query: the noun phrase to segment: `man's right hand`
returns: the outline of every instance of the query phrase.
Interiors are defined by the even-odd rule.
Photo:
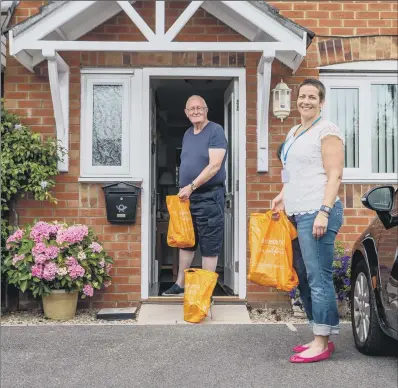
[[[285,208],[283,198],[283,193],[280,193],[279,195],[272,200],[271,206],[271,210],[274,211],[284,211]]]

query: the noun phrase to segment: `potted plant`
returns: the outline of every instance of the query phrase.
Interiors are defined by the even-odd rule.
[[[42,297],[44,314],[47,318],[59,320],[71,319],[75,315],[78,296],[81,292],[81,298],[92,297],[95,290],[100,290],[102,286],[107,287],[111,284],[111,278],[109,274],[113,261],[98,242],[94,230],[83,225],[53,222],[49,223],[40,221],[23,229],[18,229],[6,240],[6,248],[9,254],[4,263],[3,270],[6,274],[8,283],[13,284],[23,292],[30,290],[34,297]]]

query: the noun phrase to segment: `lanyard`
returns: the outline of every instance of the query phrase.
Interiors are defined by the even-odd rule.
[[[284,151],[285,145],[290,138],[290,137],[287,139],[283,145],[281,153],[281,157],[283,165],[285,166],[287,157],[290,150],[290,149],[296,140],[306,133],[306,132],[318,122],[320,121],[322,117],[320,117],[317,119],[305,130],[296,138],[295,138],[286,151],[285,153]],[[300,123],[300,126],[298,127],[293,135],[293,138],[295,135],[302,125]]]

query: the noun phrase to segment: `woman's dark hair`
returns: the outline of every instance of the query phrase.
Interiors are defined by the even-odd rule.
[[[320,97],[320,102],[323,102],[325,99],[326,94],[326,90],[324,84],[320,81],[317,79],[309,78],[311,79],[306,79],[299,85],[298,90],[298,95],[299,95],[301,87],[306,86],[304,85],[309,85],[313,86],[318,89],[319,99]]]

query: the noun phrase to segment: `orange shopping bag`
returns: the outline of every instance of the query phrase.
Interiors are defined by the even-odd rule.
[[[193,323],[197,323],[201,321],[206,317],[211,304],[211,298],[218,279],[218,275],[217,273],[201,269],[188,269],[184,271],[185,275],[184,304],[184,320]]]
[[[168,210],[170,216],[168,229],[167,242],[170,247],[184,248],[193,247],[195,244],[195,235],[189,206],[190,202],[187,200],[182,200],[176,195],[166,196],[166,202]]]
[[[288,219],[285,213],[280,212],[278,220],[272,218],[272,210],[265,213],[254,213],[250,215],[249,230],[250,260],[248,279],[253,283],[260,285],[271,287],[286,291],[290,291],[298,285],[298,278],[293,266],[293,253],[291,241],[297,237],[297,231]]]

